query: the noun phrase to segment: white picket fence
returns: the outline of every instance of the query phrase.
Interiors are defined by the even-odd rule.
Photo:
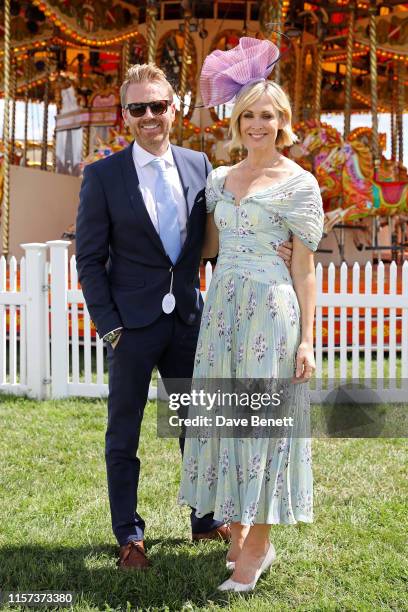
[[[0,392],[23,394],[39,399],[76,396],[93,397],[106,396],[108,391],[106,357],[103,343],[97,335],[91,333],[91,321],[78,282],[74,255],[68,262],[68,247],[70,243],[66,241],[52,241],[45,244],[36,243],[21,245],[25,252],[19,264],[13,256],[7,263],[4,257],[0,258]],[[368,382],[385,401],[402,401],[408,398],[406,383],[408,376],[408,261],[398,268],[394,262],[386,269],[381,262],[374,271],[369,262],[362,272],[356,263],[348,280],[349,270],[345,264],[339,269],[332,264],[325,271],[320,264],[316,267],[317,288],[316,331],[316,378],[313,385],[312,399],[317,401],[330,393],[333,380],[345,380],[350,377]],[[204,287],[208,287],[212,275],[211,264],[206,265]],[[365,286],[360,288],[360,274]],[[154,397],[155,391],[152,387],[150,396]]]
[[[49,264],[46,260],[47,245],[38,243],[22,244],[25,254],[18,265],[15,257],[10,258],[8,266],[4,257],[0,257],[0,390],[8,393],[23,394],[38,398],[44,397],[44,390],[50,379],[50,365],[48,311],[48,288]],[[20,287],[16,286],[19,272]],[[19,332],[17,326],[17,318],[19,314]],[[9,280],[7,289],[7,276]]]

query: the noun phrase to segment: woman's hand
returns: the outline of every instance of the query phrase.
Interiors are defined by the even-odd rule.
[[[283,242],[278,246],[277,253],[284,261],[288,269],[290,270],[291,266],[292,254],[293,248],[293,244],[291,240],[288,240]]]
[[[309,381],[316,368],[313,347],[311,343],[306,342],[302,342],[299,346],[297,351],[296,358],[296,366],[295,375],[292,380],[293,384],[302,383]]]

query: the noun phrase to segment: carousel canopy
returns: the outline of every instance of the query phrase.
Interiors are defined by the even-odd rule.
[[[277,38],[273,31],[281,31],[286,35],[279,40],[284,54],[280,69],[281,81],[295,97],[293,78],[296,61],[303,62],[302,101],[306,109],[312,109],[315,92],[314,79],[319,54],[321,54],[321,112],[343,111],[345,102],[345,81],[349,72],[352,78],[352,110],[366,110],[370,108],[370,20],[374,14],[376,29],[375,43],[378,79],[378,111],[390,111],[398,65],[408,63],[408,4],[395,1],[338,0],[306,2],[299,0],[203,0],[189,2],[124,0],[9,0],[1,3],[2,24],[7,17],[10,21],[10,39],[12,71],[11,88],[13,98],[23,98],[28,92],[29,98],[42,100],[46,79],[57,85],[50,90],[50,100],[58,102],[59,89],[66,86],[66,79],[71,79],[85,97],[103,86],[118,86],[123,75],[123,50],[126,46],[127,63],[136,63],[153,59],[165,69],[178,86],[184,42],[184,19],[187,10],[190,15],[189,23],[191,64],[189,72],[191,82],[201,68],[200,47],[204,45],[207,52],[215,48],[232,48],[242,35]],[[152,57],[147,40],[147,27],[154,17],[159,36]],[[348,40],[351,11],[353,15],[353,38]],[[0,59],[4,65],[4,30],[3,26]],[[347,46],[352,44],[352,63],[348,65]],[[300,47],[304,50],[300,61],[297,52]],[[0,83],[0,92],[4,90],[4,83]]]

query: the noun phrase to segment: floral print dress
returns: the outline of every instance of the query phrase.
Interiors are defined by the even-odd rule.
[[[289,379],[293,376],[296,353],[300,340],[300,309],[289,272],[284,262],[277,254],[277,246],[294,234],[313,251],[317,248],[323,229],[323,210],[318,182],[309,172],[303,171],[288,179],[244,197],[237,206],[232,194],[222,189],[229,167],[221,166],[212,171],[208,177],[206,190],[207,212],[212,212],[219,232],[219,257],[206,298],[195,358],[194,378],[237,378]],[[260,437],[248,438],[186,437],[179,502],[194,508],[199,518],[213,511],[215,520],[239,522],[244,525],[309,522],[313,520],[313,489],[310,439],[297,437]],[[293,385],[292,411],[296,419],[309,412],[308,384]]]

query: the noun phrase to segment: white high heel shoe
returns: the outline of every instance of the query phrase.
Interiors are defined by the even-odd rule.
[[[235,569],[235,561],[232,561],[226,560],[226,566],[227,570],[232,571]]]
[[[261,565],[257,571],[253,580],[253,581],[247,584],[239,583],[231,579],[228,579],[219,586],[218,587],[218,591],[246,592],[253,591],[259,578],[272,564],[276,559],[276,552],[274,547],[271,542],[269,548]]]

